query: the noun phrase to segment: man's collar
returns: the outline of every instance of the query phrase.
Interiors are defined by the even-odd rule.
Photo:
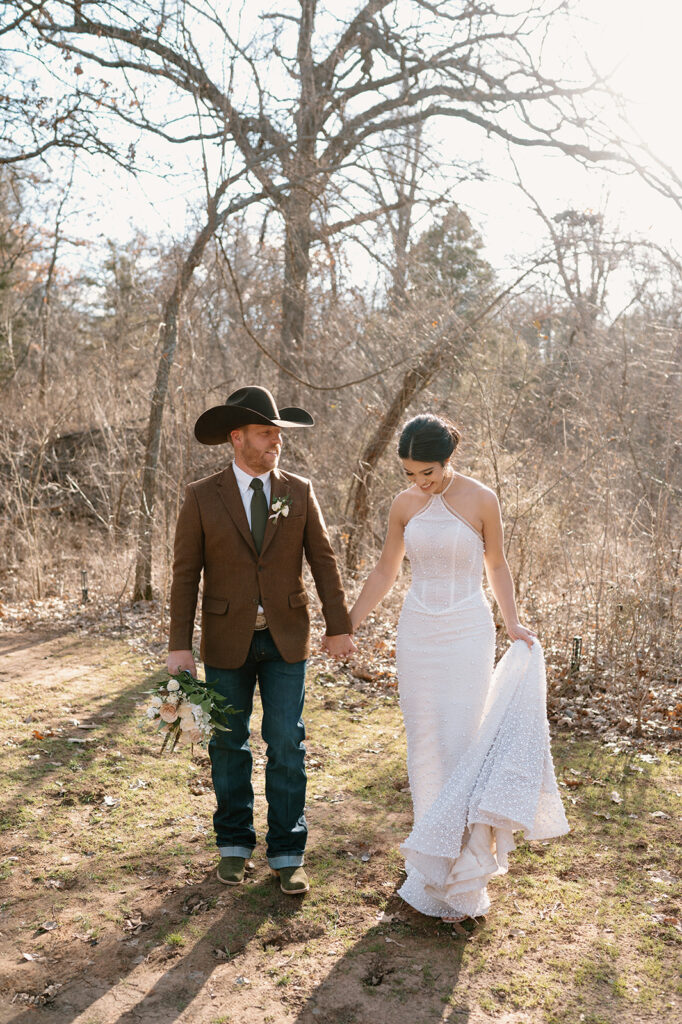
[[[245,493],[249,488],[254,477],[243,470],[233,461],[232,466],[237,483],[241,492]],[[269,471],[259,476],[265,486],[271,475],[271,471]]]

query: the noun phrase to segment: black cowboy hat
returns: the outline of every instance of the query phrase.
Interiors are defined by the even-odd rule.
[[[223,405],[213,407],[202,414],[196,422],[194,430],[196,439],[205,445],[214,445],[226,442],[231,431],[250,424],[263,424],[286,428],[313,426],[314,421],[311,415],[301,408],[289,407],[279,410],[271,393],[265,388],[258,386],[246,386],[232,393]]]

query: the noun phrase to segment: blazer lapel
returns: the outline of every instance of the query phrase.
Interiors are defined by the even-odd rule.
[[[217,483],[218,491],[227,511],[234,523],[253,553],[257,558],[258,555],[249,526],[241,494],[231,464],[221,475]]]
[[[277,498],[285,495],[286,491],[286,482],[278,470],[271,471],[271,487],[270,510],[273,503]],[[274,519],[269,517],[266,526],[261,552],[261,557],[271,542],[278,528],[278,518]]]

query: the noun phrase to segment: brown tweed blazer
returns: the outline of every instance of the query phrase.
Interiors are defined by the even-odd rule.
[[[310,632],[307,595],[302,576],[303,553],[309,563],[322,606],[328,635],[351,633],[351,625],[338,569],[321,512],[309,480],[277,469],[271,473],[271,504],[277,497],[290,496],[291,502],[288,516],[268,520],[260,557],[254,545],[236,478],[230,464],[225,470],[189,485],[177,520],[170,608],[169,650],[191,650],[200,576],[203,570],[201,659],[210,666],[227,669],[240,667],[247,659],[260,598],[272,636],[285,662],[295,662],[308,657]]]

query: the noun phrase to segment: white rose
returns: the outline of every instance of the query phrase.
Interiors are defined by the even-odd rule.
[[[281,513],[284,517],[288,517],[289,511],[289,506],[284,506],[281,511]]]
[[[170,692],[180,690],[180,685],[178,681],[172,678],[166,685],[166,689]]]
[[[151,705],[154,707],[160,707],[163,702],[162,698],[158,696],[155,696],[151,698]]]

